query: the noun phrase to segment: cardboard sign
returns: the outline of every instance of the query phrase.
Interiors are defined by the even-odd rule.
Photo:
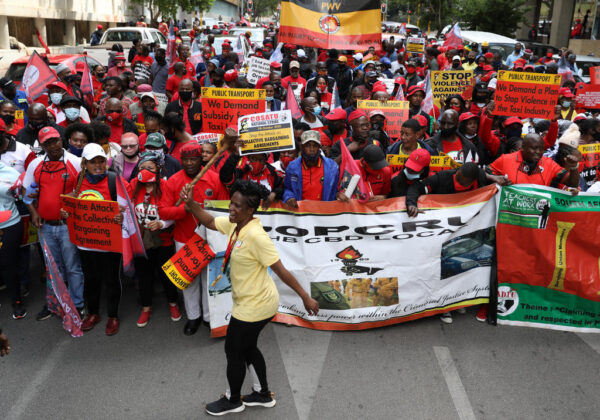
[[[201,144],[208,143],[217,143],[222,135],[215,133],[199,133],[194,135],[193,136],[194,140]]]
[[[439,108],[448,96],[456,94],[460,95],[467,89],[468,89],[474,76],[473,71],[461,70],[452,70],[448,71],[431,71],[431,85],[434,102]]]
[[[357,108],[366,110],[367,114],[372,110],[381,110],[385,115],[385,127],[384,129],[391,138],[399,138],[401,134],[401,127],[403,122],[409,119],[409,103],[406,101],[388,101],[383,103],[379,101],[365,100],[359,100],[357,104]]]
[[[152,92],[154,95],[156,99],[158,104],[168,105],[169,101],[167,96],[163,93]]]
[[[578,148],[582,154],[582,160],[579,165],[579,169],[580,175],[584,180],[588,187],[595,183],[598,178],[598,172],[600,169],[600,143],[581,145]]]
[[[382,77],[377,79],[380,81],[385,84],[387,92],[390,95],[392,95],[394,89],[395,83],[395,79],[384,78]]]
[[[593,85],[589,85],[585,84],[582,88],[577,90],[576,100],[577,104],[577,107],[582,107],[588,109],[600,109],[600,84]]]
[[[249,115],[241,117],[238,121],[238,131],[243,145],[240,149],[240,154],[245,155],[259,153],[267,153],[295,149],[295,143],[292,126],[292,118],[290,110],[286,110]]]
[[[426,42],[425,38],[412,37],[408,37],[406,43],[406,51],[410,52],[414,52],[421,53],[424,51],[424,47]]]
[[[38,235],[38,231],[36,227],[32,224],[30,215],[22,215],[21,218],[23,225],[23,233],[21,243],[21,247],[30,245],[34,243],[37,243],[39,239]]]
[[[248,64],[248,71],[246,76],[249,83],[255,85],[259,79],[269,76],[271,70],[270,67],[270,61],[265,59],[253,56],[249,59]]]
[[[115,201],[88,199],[82,199],[61,195],[61,205],[69,214],[67,221],[70,239],[73,244],[90,249],[121,253],[123,248],[122,243],[122,227],[113,219],[119,212],[119,204]]]
[[[214,252],[202,237],[195,233],[189,241],[174,255],[162,266],[163,270],[174,285],[184,291],[194,280],[202,270],[215,256]]]
[[[558,74],[547,74],[503,71],[499,71],[498,76],[495,97],[494,96],[496,106],[494,111],[494,115],[506,116],[517,116],[521,118],[533,118],[552,119],[555,114],[555,107],[557,103],[562,75]]]
[[[266,108],[266,94],[264,89],[240,89],[218,88],[208,88],[202,87],[202,131],[213,133],[224,133],[226,127],[233,125],[237,125],[239,117],[264,112]]]
[[[595,66],[597,67],[593,67],[589,68],[590,82],[592,85],[596,85],[600,84],[600,66]]]

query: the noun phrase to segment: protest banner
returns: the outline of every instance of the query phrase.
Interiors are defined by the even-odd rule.
[[[123,250],[122,226],[113,219],[119,212],[119,204],[115,201],[81,198],[76,198],[64,195],[61,195],[61,205],[69,214],[67,221],[70,239],[73,244],[90,249],[121,253]]]
[[[453,70],[449,71],[431,71],[431,88],[434,102],[436,106],[441,107],[447,97],[456,94],[461,95],[471,84],[474,75],[473,71],[461,70]]]
[[[554,118],[555,112],[561,80],[561,75],[504,71],[499,71],[498,76],[495,97],[494,95],[495,105],[494,115],[505,116],[518,116],[521,118],[535,118],[550,119]]]
[[[409,103],[406,101],[388,101],[384,103],[376,100],[359,100],[357,103],[357,108],[366,110],[367,114],[372,110],[380,110],[384,112],[386,118],[385,121],[385,125],[384,129],[391,138],[399,138],[401,134],[401,127],[403,122],[409,119]]]
[[[498,324],[525,326],[583,332],[600,332],[600,279],[598,255],[600,231],[600,224],[589,221],[600,219],[600,194],[580,193],[576,196],[561,190],[535,185],[519,185],[503,188],[499,198],[499,206],[497,230],[498,258]]]
[[[429,173],[432,174],[445,170],[456,169],[463,165],[456,161],[451,157],[443,153],[439,154],[441,155],[435,156],[431,156],[431,161],[429,167]],[[394,172],[395,172],[403,168],[408,155],[404,154],[390,154],[386,155],[386,159],[389,164]]]
[[[215,254],[206,241],[195,232],[191,239],[175,254],[162,266],[163,271],[175,286],[182,290],[188,289],[187,288],[215,256]]]
[[[408,218],[402,198],[390,199],[362,204],[353,199],[349,204],[333,202],[300,201],[297,212],[290,212],[278,204],[266,211],[260,210],[256,215],[273,241],[284,265],[320,305],[319,315],[307,316],[301,299],[272,273],[280,295],[280,305],[275,321],[321,330],[358,330],[400,323],[488,301],[496,215],[495,186],[489,186],[475,191],[450,195],[422,196],[418,207],[425,211],[416,218]],[[218,256],[207,268],[211,330],[213,336],[224,335],[231,311],[231,285],[225,276],[218,278],[220,264]],[[226,249],[228,236],[208,230],[206,239],[218,255]],[[227,216],[228,201],[205,203],[205,209],[214,216]]]
[[[590,109],[600,109],[600,84],[591,85],[585,84],[581,88],[577,90],[576,99],[577,107],[580,107]]]
[[[266,108],[266,97],[265,90],[247,89],[209,88],[203,87],[201,92],[202,98],[202,131],[213,133],[224,133],[226,127],[233,124],[236,125],[240,116],[264,112]]]
[[[201,144],[206,143],[216,143],[220,140],[221,135],[217,133],[199,133],[194,135],[193,136],[194,140]]]
[[[254,85],[258,82],[259,79],[269,76],[271,70],[270,67],[270,60],[265,59],[253,56],[249,58],[248,65],[248,70],[246,78],[247,78],[248,82]]]
[[[289,110],[247,115],[238,119],[238,131],[243,145],[240,148],[240,155],[246,155],[258,153],[267,153],[295,149],[295,143],[292,126],[292,116]]]
[[[153,93],[158,103],[161,104],[168,105],[169,101],[167,96],[165,95],[167,94],[154,92]]]
[[[593,67],[589,68],[590,82],[593,86],[594,85],[600,84],[600,66],[595,66],[597,67]]]
[[[578,148],[582,155],[582,159],[579,165],[580,176],[584,181],[588,187],[598,180],[598,174],[600,170],[600,143],[592,143],[594,144],[580,145]]]
[[[406,41],[406,51],[410,52],[423,53],[426,42],[425,38],[413,37],[408,37]]]

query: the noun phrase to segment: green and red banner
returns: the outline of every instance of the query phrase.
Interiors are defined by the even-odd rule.
[[[582,193],[576,196],[553,188],[530,185],[520,185],[502,188],[499,200],[497,232],[498,312],[498,324],[504,324],[583,332],[600,332],[600,194]]]

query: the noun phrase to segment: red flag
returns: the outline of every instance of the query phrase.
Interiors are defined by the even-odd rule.
[[[177,58],[176,49],[176,39],[174,31],[174,23],[171,18],[169,25],[169,32],[167,46],[166,54],[166,58],[169,62],[171,67]]]
[[[290,83],[288,84],[286,100],[286,109],[290,110],[293,118],[296,119],[300,119],[303,115],[300,109],[292,88]]]
[[[55,73],[50,68],[47,64],[35,50],[29,60],[23,75],[22,82],[19,87],[20,90],[26,93],[28,101],[33,102],[45,92],[47,84],[59,80]]]
[[[83,60],[84,66],[80,85],[80,89],[85,106],[89,109],[93,109],[94,99],[94,93],[92,77],[91,72],[87,63],[87,59]]]
[[[343,192],[350,188],[350,189],[354,188],[351,198],[356,198],[360,202],[366,202],[375,195],[362,177],[362,172],[358,164],[354,159],[348,149],[344,141],[340,139],[341,154],[342,160],[340,166],[340,175],[339,190]]]
[[[462,37],[460,28],[457,22],[450,31],[446,34],[446,38],[443,45],[446,47],[457,47],[462,45]]]
[[[51,54],[49,47],[47,45],[42,38],[40,33],[38,29],[35,30],[39,43],[44,47],[46,54]]]
[[[135,216],[134,207],[130,199],[121,177],[117,176],[117,201],[120,207],[125,207],[123,214],[123,227],[122,231],[123,239],[123,249],[122,253],[123,257],[123,271],[127,274],[132,275],[134,270],[133,257],[142,256],[146,257],[145,249],[143,243],[141,233]]]

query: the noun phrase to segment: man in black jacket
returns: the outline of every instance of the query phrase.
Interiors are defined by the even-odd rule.
[[[186,131],[190,134],[194,135],[202,131],[202,110],[201,103],[193,99],[193,82],[189,79],[183,79],[180,83],[178,89],[179,95],[178,99],[168,104],[165,110],[165,115],[171,112],[175,112],[181,116],[186,126]]]
[[[441,130],[425,142],[435,151],[436,156],[443,153],[451,157],[457,162],[462,163],[474,161],[478,161],[477,149],[473,143],[466,139],[457,131],[458,127],[459,115],[455,110],[451,109],[445,111],[442,115],[440,125]]]
[[[38,134],[41,128],[48,126],[55,128],[60,134],[63,139],[63,148],[69,149],[64,137],[64,128],[48,120],[48,114],[45,106],[40,103],[34,103],[29,108],[27,112],[28,120],[27,125],[19,131],[16,136],[16,140],[21,143],[33,147],[40,147],[41,152],[41,147],[38,141]]]

